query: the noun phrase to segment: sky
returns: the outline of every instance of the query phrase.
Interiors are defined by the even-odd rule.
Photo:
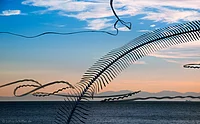
[[[121,46],[139,36],[143,34],[163,27],[200,19],[200,0],[151,0],[151,2],[148,0],[114,0],[114,7],[120,19],[132,23],[132,29],[130,30],[120,24],[116,25],[119,29],[119,34],[116,36],[100,33],[86,33],[63,36],[59,35],[46,35],[31,39],[14,36],[7,34],[0,34],[0,85],[22,79],[33,79],[37,80],[43,84],[53,81],[60,80],[64,80],[74,84],[78,82],[86,70],[96,61],[101,57],[113,49]],[[62,32],[72,32],[89,30],[103,31],[107,31],[112,33],[116,33],[113,27],[116,19],[111,10],[109,4],[110,0],[0,0],[0,32],[11,32],[31,36],[47,31]],[[139,90],[151,92],[157,92],[165,90],[183,92],[200,92],[200,70],[184,69],[182,64],[191,63],[200,63],[200,43],[198,41],[190,43],[183,44],[153,53],[141,59],[125,70],[105,88],[101,92],[107,91],[130,90],[134,91]],[[14,88],[18,85],[15,85],[0,89],[0,96],[11,96]],[[60,84],[46,89],[49,91],[60,88]]]

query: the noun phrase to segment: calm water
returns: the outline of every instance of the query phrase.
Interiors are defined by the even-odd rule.
[[[105,103],[93,102],[89,103],[90,109],[90,114],[87,119],[86,124],[200,124],[200,102],[138,102],[116,103]],[[54,116],[57,111],[58,107],[64,103],[60,102],[0,102],[0,124],[16,124],[14,123],[21,124],[51,124],[54,119]]]

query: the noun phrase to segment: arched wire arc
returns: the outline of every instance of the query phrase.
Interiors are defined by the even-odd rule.
[[[100,101],[103,102],[122,102],[133,101],[142,100],[155,99],[159,100],[166,99],[175,99],[179,98],[182,99],[189,98],[196,99],[200,99],[200,96],[164,96],[162,97],[142,97],[130,99],[122,100],[113,101],[109,101],[105,100],[106,101]]]
[[[186,64],[182,66],[185,68],[189,68],[200,69],[200,63],[198,64]]]
[[[39,82],[32,79],[22,79],[24,80],[20,80],[13,82],[3,85],[0,86],[0,88],[6,87],[11,85],[20,83],[25,82],[32,82],[37,84],[28,84],[20,85],[15,88],[13,93],[16,97],[20,97],[25,96],[29,94],[33,94],[32,93],[34,94],[34,92],[43,88],[56,84],[66,84],[67,86],[63,88],[57,90],[53,92],[55,94],[60,92],[66,89],[72,88],[73,90],[74,86],[73,86],[69,83],[65,81],[56,81],[48,83],[43,85],[39,83]],[[23,87],[33,87],[36,89],[33,89],[23,94],[17,95],[17,91],[21,88],[25,88]]]
[[[119,22],[123,25],[130,30],[131,30],[131,24],[132,26],[131,22],[125,22],[119,18],[119,17],[116,13],[113,6],[113,0],[110,0],[110,7],[114,15],[117,19],[113,25],[113,27],[116,31],[116,33],[112,33],[107,31],[103,31],[89,30],[82,31],[68,32],[56,32],[50,31],[41,33],[36,35],[30,36],[25,35],[11,32],[7,32],[7,31],[0,32],[0,34],[7,34],[20,37],[25,38],[35,38],[45,35],[50,35],[48,34],[55,35],[71,35],[75,34],[88,33],[102,33],[114,36],[117,36],[119,31],[117,27],[117,23]]]
[[[70,100],[71,106],[72,108],[64,112],[60,111],[60,115],[67,113],[68,116],[63,117],[56,121],[59,124],[68,123],[66,124],[75,123],[84,123],[85,117],[80,117],[88,111],[82,110],[81,112],[80,107],[85,108],[81,101],[88,100],[84,96],[92,96],[96,92],[100,90],[108,84],[120,73],[125,69],[132,63],[149,54],[161,49],[169,47],[174,45],[200,40],[200,21],[198,20],[182,24],[171,26],[153,31],[143,35],[143,36],[135,39],[121,47],[113,50],[106,55],[101,58],[90,68],[86,72],[81,79],[79,83],[75,87],[74,92],[80,96]]]
[[[24,80],[20,80],[9,83],[2,85],[0,87],[1,88],[15,84],[17,84],[23,82],[32,82],[36,84],[37,86],[41,86],[43,85],[38,82],[38,81],[31,79],[22,79]]]

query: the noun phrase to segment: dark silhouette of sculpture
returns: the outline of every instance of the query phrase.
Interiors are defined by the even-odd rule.
[[[131,101],[142,100],[155,99],[159,100],[166,99],[173,99],[182,98],[180,99],[189,98],[196,99],[200,99],[200,96],[169,96],[157,97],[154,96],[150,97],[142,97],[129,99],[123,100],[111,100],[111,101],[107,99],[101,101],[104,102],[124,102]]]
[[[79,96],[79,97],[72,99],[68,99],[71,104],[71,108],[66,111],[60,111],[59,115],[65,114],[69,115],[58,119],[56,122],[60,124],[65,123],[69,124],[70,122],[83,123],[86,118],[85,116],[88,110],[84,106],[84,102],[80,102],[90,100],[86,97],[92,96],[101,89],[111,82],[116,76],[130,65],[130,64],[143,57],[158,50],[179,44],[199,40],[200,38],[200,21],[193,21],[183,24],[181,24],[160,29],[147,33],[135,39],[123,46],[117,49],[113,50],[106,55],[101,58],[91,67],[87,71],[83,76],[80,81],[69,95],[75,94]]]
[[[37,81],[32,79],[22,79],[24,80],[19,80],[14,82],[8,83],[4,85],[1,85],[0,88],[6,87],[14,84],[20,84],[18,83],[29,82],[29,83],[31,82],[35,84],[25,84],[17,86],[14,90],[13,94],[17,97],[21,97],[31,94],[34,96],[39,97],[55,96],[64,97],[80,97],[78,96],[72,95],[58,94],[59,92],[72,88],[73,90],[74,86],[69,83],[65,81],[56,81],[48,83],[43,85]],[[135,92],[131,92],[122,94],[112,95],[97,95],[89,97],[87,98],[109,98],[118,99],[122,99],[126,97],[131,96],[140,92],[142,91],[137,91]],[[35,92],[37,91],[44,88],[55,84],[65,84],[68,86],[59,89],[55,91],[49,93],[45,92]],[[33,89],[23,94],[18,95],[16,94],[19,89],[21,88],[25,88],[26,87],[32,87],[36,89]]]
[[[67,83],[69,92],[65,95],[69,96],[69,97],[65,97],[67,102],[60,108],[56,116],[55,123],[60,124],[68,124],[72,123],[76,124],[80,123],[84,123],[87,118],[88,112],[89,110],[84,101],[88,101],[93,98],[94,94],[100,91],[104,87],[108,84],[121,72],[134,62],[145,56],[158,50],[182,43],[188,43],[186,42],[196,41],[200,39],[200,20],[186,23],[168,27],[160,29],[147,33],[136,38],[130,42],[119,48],[113,50],[106,55],[99,59],[93,66],[88,69],[79,82],[75,85],[69,88],[70,84]],[[198,98],[200,97],[186,96],[179,96],[171,97],[167,96],[165,97],[149,97],[145,98],[146,99],[153,98],[158,99],[162,99],[169,98],[167,99],[182,98]],[[41,86],[41,84],[33,80],[34,83],[38,84],[31,87],[36,87],[36,89],[40,87],[44,87],[44,85]],[[30,85],[22,85],[18,87],[17,86],[16,90],[22,87],[30,87]],[[65,87],[54,92],[55,94],[62,90],[66,89]],[[27,94],[36,91],[36,90],[23,94],[22,96]],[[120,96],[122,99],[127,96]],[[53,82],[52,85],[57,82]],[[8,86],[7,84],[2,86]],[[71,96],[77,96],[75,97],[70,97]],[[144,99],[144,98],[137,98],[140,99]],[[66,83],[65,81],[61,83]],[[8,84],[13,84],[12,82]],[[50,84],[46,84],[46,86]]]
[[[182,66],[185,68],[189,68],[200,69],[200,64],[186,64]]]

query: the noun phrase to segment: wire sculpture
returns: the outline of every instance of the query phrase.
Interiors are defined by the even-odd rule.
[[[43,85],[37,81],[32,79],[22,79],[24,80],[19,80],[14,82],[8,83],[4,85],[1,85],[0,88],[1,88],[15,84],[26,82],[31,82],[35,84],[28,84],[20,85],[15,88],[13,94],[15,95],[13,96],[20,97],[25,96],[32,93],[34,94],[34,92],[43,88],[47,87],[51,85],[58,84],[66,84],[67,86],[63,88],[57,90],[52,93],[49,94],[55,94],[69,88],[73,88],[71,89],[75,88],[69,83],[65,81],[56,81],[48,83]],[[19,95],[16,94],[17,90],[21,89],[19,88],[23,88],[26,87],[32,87],[36,88],[23,94]]]
[[[13,92],[14,96],[19,97],[21,97],[31,94],[34,96],[39,97],[56,96],[65,97],[77,97],[79,96],[72,95],[58,94],[58,93],[68,89],[71,88],[73,89],[74,88],[73,85],[65,81],[56,81],[48,83],[43,85],[37,81],[32,79],[22,79],[24,80],[19,80],[14,82],[8,83],[0,86],[0,88],[2,88],[12,85],[25,82],[32,82],[36,84],[28,84],[20,85],[15,88]],[[122,94],[112,95],[96,95],[92,97],[95,98],[106,98],[121,99],[121,97],[126,97],[131,96],[133,95],[141,92],[141,90],[133,92],[131,92]],[[67,86],[59,89],[55,91],[49,93],[45,92],[35,92],[37,91],[44,88],[55,84],[67,84]],[[36,88],[23,94],[19,95],[16,94],[17,92],[20,88],[24,88],[25,87],[32,87]],[[91,97],[93,96],[89,97],[87,98],[93,98]]]
[[[196,20],[198,21],[193,21],[186,23],[167,27],[150,32],[142,35],[136,38],[130,42],[119,48],[113,50],[101,58],[83,74],[83,76],[79,82],[71,88],[66,88],[69,90],[67,94],[69,96],[78,96],[76,97],[66,97],[64,105],[60,107],[59,111],[57,113],[55,121],[56,124],[78,124],[85,123],[89,110],[84,101],[88,101],[93,98],[95,93],[99,92],[104,87],[108,84],[120,73],[134,62],[145,56],[158,50],[182,43],[188,43],[186,42],[196,41],[200,39],[200,20]],[[119,99],[123,99],[129,95],[126,95],[119,98],[114,98],[114,100]],[[30,85],[23,85],[17,88],[17,89],[28,86]],[[178,97],[162,97],[165,98],[171,98],[173,99]],[[39,88],[39,84],[33,87]],[[52,92],[57,93],[63,89],[59,89],[58,92]],[[179,98],[183,98],[185,96],[179,96]],[[30,91],[31,93],[37,90],[34,89],[34,91]],[[9,84],[14,84],[13,82]],[[7,84],[3,86],[8,86]],[[195,98],[194,96],[190,98]],[[26,93],[22,95],[26,95]],[[154,98],[156,97],[151,97]]]
[[[189,68],[200,69],[200,63],[198,64],[186,64],[182,66],[185,68]]]
[[[89,68],[78,83],[74,86],[75,88],[68,95],[75,94],[80,96],[72,99],[67,99],[70,103],[71,108],[66,111],[60,110],[56,119],[56,123],[60,124],[67,123],[67,124],[74,123],[84,123],[86,116],[85,116],[88,110],[84,105],[84,101],[88,101],[88,96],[93,96],[97,92],[108,84],[121,72],[125,69],[131,64],[137,60],[145,56],[158,50],[182,43],[188,43],[186,42],[196,41],[200,39],[200,20],[186,23],[168,27],[156,30],[145,34],[135,39],[121,47],[113,50],[106,55],[99,59],[93,66]],[[66,116],[61,116],[62,115],[68,115]]]

